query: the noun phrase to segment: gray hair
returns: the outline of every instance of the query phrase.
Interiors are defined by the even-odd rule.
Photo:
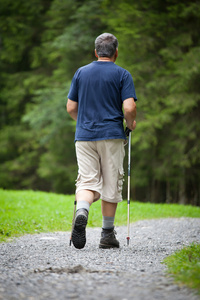
[[[101,57],[107,57],[111,58],[115,54],[116,50],[118,47],[118,41],[116,37],[112,34],[108,33],[103,33],[96,38],[95,43],[95,48],[98,56]]]

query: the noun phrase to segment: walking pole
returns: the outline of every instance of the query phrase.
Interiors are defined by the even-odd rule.
[[[127,238],[127,245],[129,245],[130,235],[130,181],[131,165],[131,132],[129,129],[128,138],[128,183],[127,200],[127,229],[128,233]]]
[[[69,246],[71,246],[72,240],[72,233],[74,226],[74,222],[75,218],[76,206],[77,202],[75,199],[74,204],[73,218],[72,221],[72,226],[70,239]]]

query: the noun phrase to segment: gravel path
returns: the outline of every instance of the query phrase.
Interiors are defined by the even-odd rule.
[[[131,225],[131,238],[129,248],[126,244],[127,227],[117,227],[118,238],[121,245],[121,249],[110,250],[98,249],[101,228],[87,229],[87,243],[84,249],[78,251],[73,246],[69,247],[69,232],[61,232],[44,234],[28,235],[15,239],[12,243],[0,243],[0,299],[6,300],[23,299],[36,300],[45,299],[84,299],[93,300],[97,299],[116,300],[151,300],[155,299],[170,300],[196,300],[200,298],[193,291],[184,287],[180,287],[174,284],[172,278],[166,276],[166,266],[161,263],[165,257],[169,255],[194,241],[200,242],[200,219],[182,218],[178,219],[163,219],[139,221]]]

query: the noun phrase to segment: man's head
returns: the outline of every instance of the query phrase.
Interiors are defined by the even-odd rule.
[[[118,47],[118,42],[117,38],[113,35],[109,33],[103,33],[97,37],[95,41],[95,46],[96,52],[99,58],[100,57],[108,57],[110,58],[114,56]]]

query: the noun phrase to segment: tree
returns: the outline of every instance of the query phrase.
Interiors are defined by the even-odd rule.
[[[198,148],[200,131],[199,120],[200,91],[198,83],[200,76],[199,67],[200,41],[198,32],[200,11],[198,1],[185,1],[178,3],[171,1],[163,1],[155,0],[150,2],[144,1],[119,1],[107,20],[110,30],[114,30],[120,41],[120,63],[132,73],[134,79],[139,100],[138,126],[134,134],[134,145],[135,177],[133,183],[136,187],[142,186],[146,193],[140,196],[149,201],[178,201],[182,203],[200,204],[200,198],[198,187],[198,182],[200,178],[199,167],[200,160]],[[113,1],[106,1],[108,8]]]
[[[2,6],[2,49],[1,62],[4,68],[1,103],[3,110],[1,142],[5,145],[0,153],[1,170],[0,185],[6,188],[29,188],[51,190],[58,192],[74,193],[74,183],[77,171],[73,140],[74,140],[75,123],[71,121],[65,110],[70,81],[76,69],[95,57],[92,50],[95,36],[102,30],[102,24],[100,20],[101,6],[101,1],[46,1],[34,1],[28,4],[22,0],[13,3],[9,1]],[[17,37],[17,41],[12,39],[14,33]],[[7,26],[9,19],[11,25]]]
[[[36,172],[39,161],[39,156],[43,150],[37,142],[38,132],[30,131],[27,125],[22,123],[21,119],[26,110],[26,106],[33,101],[33,94],[34,90],[43,84],[43,77],[41,73],[41,64],[36,65],[36,61],[40,55],[39,51],[39,47],[44,26],[45,14],[49,7],[50,2],[35,0],[29,2],[22,0],[13,2],[9,0],[7,1],[1,1],[0,8],[0,13],[1,17],[0,24],[1,50],[0,54],[1,78],[1,92],[0,96],[1,116],[0,128],[1,132],[0,138],[2,146],[0,152],[0,174],[1,172],[0,180],[1,186],[7,188],[22,188],[26,187],[39,188],[44,184],[37,177]]]
[[[162,1],[158,0],[147,1],[113,0],[82,1],[34,0],[29,3],[25,0],[7,1],[0,0],[0,65],[1,69],[0,80],[0,106],[1,110],[0,129],[0,186],[6,188],[27,188],[69,193],[74,193],[74,183],[77,171],[73,140],[74,138],[75,124],[65,112],[65,106],[70,83],[74,73],[78,67],[91,62],[94,58],[94,39],[103,32],[113,32],[119,40],[119,57],[116,63],[129,70],[133,77],[138,98],[137,128],[133,135],[132,159],[133,170],[132,183],[134,198],[144,201],[189,203],[199,205],[200,201],[199,183],[200,179],[200,151],[200,133],[199,114],[200,92],[199,82],[200,76],[200,39],[199,35],[200,11],[199,1],[191,1],[185,0],[179,3],[173,0]]]

